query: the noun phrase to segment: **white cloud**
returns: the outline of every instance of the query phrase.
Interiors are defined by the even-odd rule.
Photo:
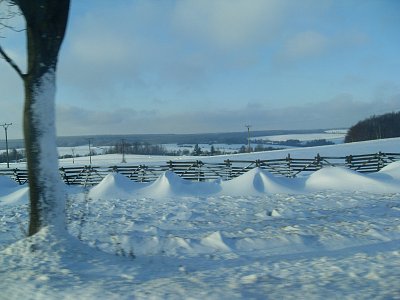
[[[141,132],[145,125],[142,120],[150,121],[156,119],[157,115],[156,111],[139,111],[129,108],[118,108],[111,110],[100,110],[95,108],[89,109],[84,109],[80,107],[72,105],[57,105],[57,121],[58,135],[79,135],[102,134],[124,134],[137,132]]]
[[[155,111],[137,111],[127,108],[106,111],[86,110],[72,106],[60,107],[58,111],[58,119],[59,135],[69,135],[79,133],[80,135],[101,134],[165,133],[224,132],[242,131],[246,123],[252,124],[254,130],[280,129],[305,129],[349,127],[359,121],[374,114],[380,114],[400,110],[400,94],[394,95],[390,98],[383,101],[362,102],[354,99],[351,94],[340,94],[327,101],[312,104],[308,103],[301,105],[282,108],[270,109],[260,103],[251,103],[244,107],[238,109],[202,110],[195,111],[191,110],[177,112],[173,114],[165,114]]]
[[[281,18],[287,1],[272,0],[268,1],[260,0],[221,0],[217,1],[213,0],[185,0],[177,2],[173,18],[174,18],[175,28],[194,40],[200,39],[202,41],[221,48],[225,49],[233,47],[244,47],[267,40],[275,33],[275,30],[282,20]]]
[[[330,42],[328,38],[322,34],[318,32],[314,31],[306,31],[298,33],[294,36],[287,40],[285,44],[281,54],[281,58],[285,60],[296,60],[311,57],[315,57],[320,55],[324,52],[329,48]]]
[[[386,80],[395,81],[396,72],[395,59],[390,53],[396,53],[395,35],[383,42],[383,38],[392,36],[382,30],[383,35],[374,35],[376,28],[370,29],[375,23],[375,19],[366,17],[387,15],[370,13],[364,16],[362,10],[354,11],[351,5],[328,0],[182,0],[174,1],[122,0],[111,4],[106,0],[98,0],[94,6],[92,1],[74,2],[66,38],[63,45],[58,70],[58,104],[76,106],[75,110],[60,107],[59,126],[60,134],[72,134],[117,132],[122,129],[131,132],[177,132],[243,130],[243,124],[252,120],[256,128],[299,128],[340,124],[375,113],[384,113],[386,108],[397,106],[399,90],[390,90],[385,86],[375,92],[373,87]],[[11,69],[7,75],[0,60],[0,72],[2,99],[0,118],[9,116],[5,112],[13,111],[19,117],[22,111],[22,85]],[[292,103],[308,100],[316,102],[321,101],[346,90],[362,101],[375,100],[374,104],[358,102],[342,95],[329,103],[315,104],[311,107],[301,104],[294,108]],[[8,37],[0,42],[10,48],[18,62],[25,63],[22,43],[17,48],[14,37]],[[346,105],[361,113],[356,115],[346,110]],[[384,30],[394,30],[395,26],[385,25]],[[12,104],[13,99],[19,99],[18,108]],[[344,17],[346,22],[338,22],[337,16]],[[344,74],[349,74],[345,81],[339,82]],[[7,76],[16,78],[13,83]],[[247,107],[239,106],[250,101]],[[158,113],[149,113],[156,108]]]

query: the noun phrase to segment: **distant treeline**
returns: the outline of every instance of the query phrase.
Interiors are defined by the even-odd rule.
[[[170,144],[240,144],[247,144],[248,138],[248,133],[246,129],[241,132],[202,133],[196,134],[130,134],[108,135],[73,136],[65,136],[57,137],[57,147],[73,147],[87,145],[90,141],[92,146],[114,146],[116,141],[124,140],[128,143],[133,143],[137,142],[144,143],[148,143],[153,145]],[[296,134],[318,133],[322,133],[327,129],[316,129],[314,130],[269,130],[251,131],[250,134],[252,140],[259,137],[275,135]],[[9,148],[24,148],[24,141],[21,139],[10,139],[9,135]],[[0,137],[0,149],[5,149],[5,143]]]
[[[209,150],[202,149],[199,144],[195,144],[192,150],[186,149],[171,150],[167,150],[163,145],[155,145],[148,143],[143,143],[138,142],[134,143],[118,143],[111,147],[106,150],[106,154],[116,154],[114,153],[123,154],[121,153],[128,154],[151,155],[185,156],[209,156],[227,154],[227,153],[217,148],[213,145],[211,145]],[[270,147],[261,145],[257,145],[253,148],[252,146],[250,149],[251,152],[268,151],[278,149],[275,147]],[[238,153],[245,153],[249,151],[247,146],[243,145],[238,151],[232,152],[228,152],[233,154]]]
[[[18,151],[15,149],[10,149],[8,152],[9,162],[15,162],[20,160],[24,158],[22,151]],[[0,153],[0,163],[4,163],[7,162],[7,154],[5,150],[4,152]]]
[[[317,139],[309,141],[301,141],[297,139],[289,139],[285,141],[272,141],[274,142],[263,140],[254,140],[254,143],[263,144],[269,144],[285,146],[298,147],[311,147],[327,145],[333,145],[334,143],[325,139]]]
[[[173,151],[167,151],[167,150],[164,146],[160,145],[155,145],[148,143],[134,142],[136,143],[116,143],[115,145],[108,148],[105,153],[108,154],[123,153],[127,154],[150,155],[178,155]]]
[[[366,119],[359,122],[350,128],[345,138],[345,143],[361,141],[372,140],[386,138],[400,137],[400,112],[394,112],[376,116],[372,116]]]
[[[128,143],[134,143],[138,142],[143,143],[148,143],[153,145],[168,144],[233,144],[247,144],[248,136],[248,132],[244,128],[243,132],[232,132],[210,133],[182,134],[135,134],[113,135],[103,135],[81,136],[59,137],[57,139],[57,145],[60,147],[73,147],[88,144],[89,138],[93,146],[114,146],[116,141],[124,140]],[[291,134],[322,133],[326,129],[317,129],[315,130],[272,130],[250,131],[251,139],[263,136]]]

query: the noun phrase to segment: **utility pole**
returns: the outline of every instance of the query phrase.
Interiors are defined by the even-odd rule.
[[[247,128],[248,134],[248,153],[252,152],[251,151],[250,140],[250,129],[252,126],[247,124],[247,125],[244,126]]]
[[[75,149],[73,147],[71,148],[72,154],[72,163],[74,164],[75,153]]]
[[[7,131],[9,126],[13,124],[11,123],[5,123],[0,125],[1,126],[4,128],[5,132],[6,148],[6,154],[7,164],[7,168],[9,168],[9,161],[8,144],[8,138]]]
[[[121,145],[122,149],[121,147],[122,155],[122,159],[121,163],[126,163],[125,154],[125,139],[121,139]]]
[[[91,146],[91,142],[92,138],[88,138],[89,146],[88,144],[89,148],[89,153],[90,165],[90,167],[92,163],[92,159],[91,155],[92,157]]]

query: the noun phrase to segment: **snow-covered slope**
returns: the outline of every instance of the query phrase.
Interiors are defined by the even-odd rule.
[[[400,153],[400,138],[392,138],[390,139],[386,139],[351,143],[304,148],[295,148],[271,151],[241,154],[237,154],[233,157],[230,155],[205,158],[202,157],[202,160],[211,161],[219,161],[223,158],[250,160],[261,159],[273,159],[284,158],[289,154],[294,158],[312,158],[319,154],[326,157],[333,156],[342,156],[362,154],[368,154],[381,152],[392,153]]]
[[[180,196],[194,196],[205,197],[213,195],[226,196],[249,196],[267,194],[293,194],[306,193],[329,190],[342,191],[360,191],[374,193],[400,193],[399,162],[394,162],[377,173],[362,174],[343,167],[327,167],[313,173],[307,177],[293,178],[277,177],[265,170],[259,168],[255,168],[236,178],[226,181],[217,180],[212,182],[194,182],[183,179],[171,171],[164,172],[154,183],[140,183],[131,181],[122,175],[116,173],[110,174],[89,191],[89,197],[95,199],[142,197],[158,198]]]
[[[7,178],[0,177],[0,299],[201,299],[320,299],[324,298],[393,299],[400,297],[398,281],[400,274],[400,163],[396,161],[376,173],[366,175],[338,167],[325,168],[302,178],[281,178],[256,168],[230,181],[200,182],[186,181],[171,172],[165,172],[153,183],[136,183],[119,174],[111,173],[96,186],[89,188],[64,186],[69,198],[66,209],[70,236],[59,237],[51,235],[45,230],[31,239],[23,239],[28,217],[28,187],[17,185]],[[297,154],[308,157],[313,153],[343,155],[378,151],[396,152],[400,139],[381,141],[381,147],[375,142],[323,147],[316,149],[299,149]],[[285,153],[266,152],[261,155],[282,157]]]

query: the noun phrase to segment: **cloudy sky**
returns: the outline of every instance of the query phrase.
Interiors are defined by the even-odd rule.
[[[57,99],[57,129],[59,135],[120,134],[139,133],[184,133],[245,131],[244,124],[251,124],[254,130],[281,129],[338,128],[348,127],[363,118],[400,109],[400,1],[393,0],[114,0],[72,0],[69,24],[59,61]],[[22,84],[16,74],[4,61],[0,59],[0,123],[12,122],[9,132],[12,137],[21,137],[23,97]],[[25,34],[2,29],[0,43],[21,66],[25,65]],[[15,26],[23,27],[23,20],[13,20]]]

